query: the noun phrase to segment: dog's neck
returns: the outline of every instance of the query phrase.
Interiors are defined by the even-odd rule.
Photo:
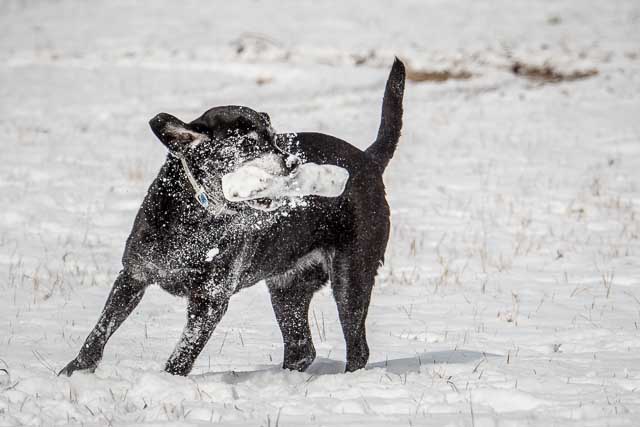
[[[172,152],[171,154],[180,160],[183,171],[194,192],[195,198],[200,205],[214,216],[217,217],[224,215],[232,215],[236,213],[236,211],[227,207],[225,201],[220,199],[219,197],[210,197],[203,186],[196,180],[191,171],[185,158],[182,154]]]

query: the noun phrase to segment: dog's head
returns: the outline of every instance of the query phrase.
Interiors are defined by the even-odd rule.
[[[275,176],[285,176],[298,166],[296,161],[292,161],[289,155],[278,147],[275,133],[271,126],[270,119],[266,113],[258,112],[244,106],[224,106],[212,108],[190,123],[186,123],[167,113],[160,113],[150,120],[151,129],[158,138],[174,155],[184,158],[198,181],[209,192],[219,192],[221,179],[224,175],[234,171],[248,164],[258,164]]]
[[[336,197],[343,193],[349,174],[345,169],[332,165],[303,164],[305,156],[297,148],[294,155],[277,144],[287,143],[273,131],[268,115],[239,105],[212,108],[191,123],[185,123],[168,113],[160,113],[149,122],[154,133],[173,155],[183,160],[186,176],[191,182],[197,199],[204,206],[209,206],[206,193],[218,195],[217,200],[225,199],[233,203],[243,203],[255,209],[266,211],[277,209],[285,204],[287,200],[314,195],[328,197]]]
[[[236,169],[243,164],[267,156],[275,156],[281,159],[282,173],[286,173],[286,165],[283,152],[278,149],[275,139],[276,135],[271,126],[270,119],[266,113],[257,112],[249,108],[240,106],[224,106],[212,108],[190,123],[186,123],[168,113],[160,113],[150,120],[151,129],[161,142],[175,155],[185,157],[191,167],[203,174],[220,176]]]

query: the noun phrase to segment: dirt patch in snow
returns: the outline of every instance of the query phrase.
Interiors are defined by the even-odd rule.
[[[524,63],[516,60],[511,66],[511,71],[514,75],[525,78],[532,81],[544,83],[554,83],[567,82],[585,79],[598,75],[598,70],[594,69],[576,70],[565,72],[559,70],[551,65],[547,64],[541,65],[541,66]]]
[[[472,74],[465,70],[454,71],[450,70],[435,70],[415,69],[409,66],[406,68],[406,78],[411,81],[416,82],[444,82],[450,80],[467,80],[471,78]]]

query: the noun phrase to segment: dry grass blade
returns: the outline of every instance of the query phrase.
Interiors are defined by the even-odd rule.
[[[56,371],[51,364],[47,361],[45,357],[36,350],[32,350],[32,352],[37,361],[45,368],[50,371],[55,375]]]

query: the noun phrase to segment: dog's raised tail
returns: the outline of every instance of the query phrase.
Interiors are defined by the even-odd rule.
[[[387,166],[394,153],[401,133],[403,109],[402,105],[405,82],[405,66],[397,57],[394,62],[387,81],[383,99],[381,121],[376,140],[365,152],[384,170]]]

